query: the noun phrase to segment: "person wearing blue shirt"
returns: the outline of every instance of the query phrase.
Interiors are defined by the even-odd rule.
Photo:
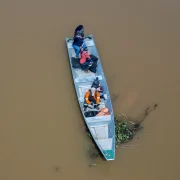
[[[75,51],[77,59],[78,57],[79,59],[79,56],[81,48],[82,48],[82,50],[87,47],[86,46],[84,43],[84,29],[83,25],[78,25],[80,26],[76,27],[74,34],[73,43],[72,45]]]

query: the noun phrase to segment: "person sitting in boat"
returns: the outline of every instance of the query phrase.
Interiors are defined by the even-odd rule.
[[[80,51],[81,49],[83,50],[86,46],[84,43],[84,29],[83,25],[78,25],[80,26],[76,27],[74,34],[74,36],[72,46],[74,49],[76,54],[76,58],[79,58]]]
[[[82,52],[81,50],[81,55],[80,62],[82,70],[85,70],[83,71],[88,72],[90,67],[92,66],[93,62],[93,60],[92,60],[88,51],[87,47],[86,46]]]
[[[93,108],[97,108],[95,109],[99,110],[100,100],[100,96],[99,91],[98,93],[94,87],[92,88],[87,92],[86,91],[85,97],[84,107],[86,111],[87,106],[88,107]]]
[[[104,90],[103,86],[100,85],[99,79],[97,76],[96,78],[93,82],[91,87],[97,88],[96,89],[100,94],[100,98],[104,99],[105,101],[107,98],[107,94],[104,94]]]

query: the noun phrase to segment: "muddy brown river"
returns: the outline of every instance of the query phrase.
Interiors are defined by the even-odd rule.
[[[0,180],[106,180],[175,180],[180,179],[180,142],[179,138],[180,114],[180,2],[176,0],[113,0],[109,1],[97,0],[87,1],[83,0],[0,0],[0,7],[0,130]],[[91,142],[83,130],[83,122],[75,92],[70,69],[64,37],[73,35],[75,26],[83,24],[85,28],[85,34],[93,34],[94,36],[107,80],[111,95],[119,96],[112,102],[115,114],[124,113],[137,120],[147,106],[158,103],[159,107],[149,115],[143,124],[144,129],[138,133],[134,140],[128,144],[139,146],[135,149],[127,148],[118,148],[116,152],[116,160],[109,162],[98,159],[95,167],[89,167],[91,160],[88,156],[88,152]]]

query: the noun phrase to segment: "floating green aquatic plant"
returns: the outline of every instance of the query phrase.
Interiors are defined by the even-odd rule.
[[[127,121],[123,120],[121,121],[119,118],[115,118],[115,133],[116,141],[116,145],[118,145],[122,143],[126,142],[132,139],[135,134],[129,127]]]

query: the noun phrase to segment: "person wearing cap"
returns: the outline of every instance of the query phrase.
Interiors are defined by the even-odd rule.
[[[86,45],[84,43],[84,29],[83,25],[78,25],[80,26],[76,27],[74,34],[74,36],[72,46],[74,49],[76,54],[76,58],[78,58],[80,53],[80,50],[86,47]]]
[[[82,52],[81,50],[81,54],[80,63],[83,71],[84,70],[86,73],[92,65],[93,64],[93,60],[92,60],[88,51],[87,47],[86,46]]]
[[[97,76],[96,78],[93,82],[91,87],[97,88],[96,89],[100,87],[100,85],[99,78]]]
[[[89,107],[92,107],[95,106],[93,107],[99,109],[100,97],[99,91],[98,93],[96,90],[97,89],[93,87],[88,91],[86,92],[85,97],[85,101],[84,106],[86,109],[89,105]]]
[[[105,101],[107,98],[107,94],[104,94],[104,87],[100,85],[100,83],[98,77],[96,77],[96,78],[93,82],[91,87],[97,88],[96,89],[99,93],[100,94],[100,98],[104,99]]]

